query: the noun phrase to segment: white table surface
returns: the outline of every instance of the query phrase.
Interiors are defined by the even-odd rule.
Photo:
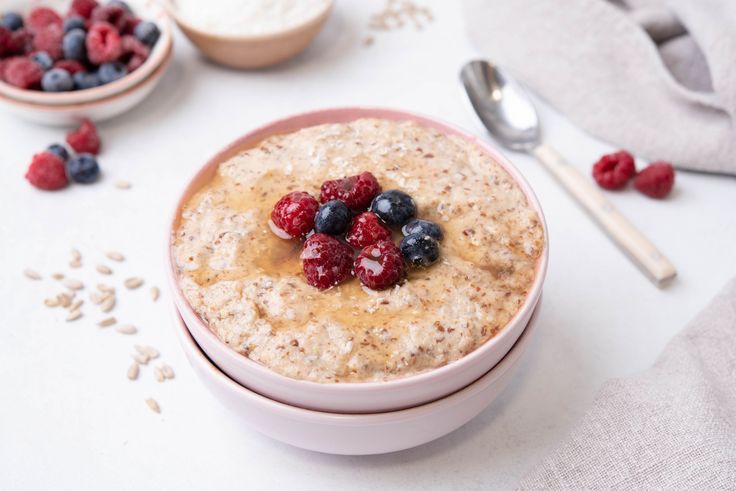
[[[30,187],[22,177],[32,154],[64,136],[62,130],[31,125],[0,113],[0,196],[4,217],[0,225],[2,322],[0,344],[0,487],[4,489],[354,489],[509,489],[563,438],[588,407],[602,381],[648,368],[668,341],[736,271],[734,201],[735,179],[680,173],[671,199],[655,202],[632,191],[610,194],[611,200],[658,244],[678,267],[681,276],[669,289],[657,290],[612,245],[535,162],[525,155],[510,155],[537,192],[546,213],[551,239],[551,258],[539,331],[510,387],[485,412],[460,430],[420,448],[383,456],[343,457],[314,454],[271,441],[246,427],[208,394],[183,358],[167,317],[168,293],[152,305],[146,291],[123,292],[115,313],[121,321],[137,324],[142,332],[131,338],[94,326],[99,314],[66,324],[63,311],[44,308],[41,299],[58,289],[50,279],[35,283],[22,277],[25,266],[44,273],[65,272],[71,246],[84,253],[85,269],[73,274],[92,283],[99,278],[93,268],[107,249],[119,249],[128,257],[112,279],[119,286],[126,276],[138,275],[163,288],[162,246],[167,219],[177,193],[195,170],[218,149],[256,125],[296,112],[320,107],[365,104],[416,110],[479,131],[460,99],[457,77],[459,66],[475,53],[463,33],[462,19],[452,2],[431,2],[437,20],[421,32],[412,29],[376,34],[373,46],[363,46],[368,18],[376,2],[340,1],[323,34],[300,58],[267,72],[239,73],[205,62],[181,36],[177,38],[175,63],[151,98],[131,113],[102,125],[104,181],[90,187],[75,186],[58,193],[42,193]],[[589,137],[542,103],[541,114],[548,139],[585,174],[594,160],[613,148]],[[155,344],[178,374],[173,381],[158,385],[149,369],[133,384],[124,377],[134,342]],[[162,415],[153,414],[142,401],[151,395],[161,404]],[[134,183],[128,192],[112,187],[117,178]]]

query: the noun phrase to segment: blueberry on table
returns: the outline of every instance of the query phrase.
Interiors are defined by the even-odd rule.
[[[157,40],[159,39],[160,33],[159,29],[155,23],[149,21],[145,21],[138,24],[134,29],[134,34],[137,39],[148,46],[151,47],[156,44]]]
[[[93,155],[86,153],[82,153],[68,160],[67,165],[67,170],[71,179],[76,182],[86,184],[95,182],[100,177],[100,169],[97,161]]]
[[[423,233],[415,233],[407,236],[403,238],[400,244],[400,248],[403,255],[408,262],[414,266],[423,267],[429,266],[436,261],[439,257],[440,252],[439,247],[439,243],[435,239],[428,235]]]
[[[64,35],[62,45],[64,57],[66,59],[83,62],[87,59],[86,38],[86,34],[84,30],[80,29],[73,29]]]
[[[55,68],[48,71],[44,74],[41,83],[42,89],[47,92],[62,92],[74,90],[74,82],[68,71],[59,68]]]
[[[31,57],[32,61],[36,63],[45,71],[50,70],[53,66],[53,61],[51,57],[47,52],[43,51],[35,52]]]
[[[75,29],[79,29],[86,32],[86,23],[84,18],[78,15],[74,15],[65,19],[63,25],[63,29],[64,33],[68,33]]]
[[[401,226],[416,217],[417,211],[416,205],[413,199],[407,194],[398,190],[391,190],[380,193],[376,196],[371,203],[370,210],[381,218],[384,222],[390,226]]]
[[[15,31],[24,27],[24,23],[23,19],[21,15],[15,12],[8,12],[3,14],[0,23],[1,26],[11,31]]]
[[[346,232],[351,220],[351,213],[349,208],[344,202],[337,200],[333,200],[321,205],[315,217],[315,232],[331,235],[340,235]]]
[[[96,87],[101,85],[101,83],[97,73],[83,72],[78,72],[73,75],[73,80],[76,88],[80,90],[88,89]]]
[[[56,143],[51,145],[47,148],[47,151],[59,156],[62,160],[67,161],[69,157],[69,154],[66,148],[60,144]]]
[[[109,63],[105,63],[100,66],[97,73],[101,84],[107,84],[123,77],[128,74],[128,71],[124,64],[117,62],[111,62]]]
[[[428,235],[438,241],[443,240],[443,232],[439,225],[431,221],[419,219],[412,220],[402,227],[401,231],[404,236],[420,233]]]

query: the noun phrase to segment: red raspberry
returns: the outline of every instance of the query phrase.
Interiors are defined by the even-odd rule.
[[[331,236],[320,233],[315,233],[306,240],[300,257],[303,263],[303,270],[308,284],[322,290],[335,286],[351,277],[353,258],[353,251],[351,247]]]
[[[149,48],[132,35],[123,35],[121,39],[122,43],[123,53],[120,59],[127,66],[129,73],[140,67],[148,57],[150,52]]]
[[[54,68],[59,68],[63,69],[67,71],[72,75],[76,73],[86,71],[85,67],[79,62],[80,61],[63,59],[54,63]]]
[[[64,162],[60,157],[48,151],[44,151],[33,156],[32,161],[24,177],[34,186],[40,189],[47,190],[56,190],[65,187],[68,183]]]
[[[628,181],[635,175],[636,171],[633,156],[624,150],[614,153],[602,156],[593,166],[592,174],[597,183],[602,187],[606,189],[619,189],[625,186]]]
[[[650,197],[660,199],[666,197],[671,191],[674,185],[675,176],[673,167],[668,162],[653,162],[635,176],[634,183],[635,188],[644,194]]]
[[[356,217],[353,221],[349,230],[346,235],[346,241],[353,247],[360,249],[378,242],[382,240],[390,239],[392,234],[390,230],[382,223],[377,215],[371,212],[364,212]]]
[[[51,25],[37,31],[32,41],[32,48],[36,51],[46,51],[54,61],[63,58],[63,48],[62,46],[64,34],[61,26]]]
[[[94,0],[73,0],[70,8],[68,12],[68,16],[78,15],[86,19],[89,19],[94,9],[98,7],[98,3]]]
[[[26,25],[32,30],[37,31],[53,25],[62,29],[63,21],[61,16],[52,9],[47,7],[37,7],[31,11],[26,21]]]
[[[0,26],[0,57],[4,57],[11,53],[12,49],[12,32],[4,27]]]
[[[367,247],[362,250],[354,263],[354,268],[355,274],[365,286],[374,290],[381,290],[392,286],[402,280],[405,276],[406,266],[404,259],[399,248],[391,240],[383,240]]]
[[[358,175],[335,180],[325,181],[321,187],[320,201],[324,203],[330,200],[336,199],[344,202],[349,207],[354,210],[366,210],[374,197],[381,191],[381,187],[373,174],[369,172],[364,172]]]
[[[98,154],[100,149],[101,143],[95,126],[90,120],[84,120],[78,129],[67,134],[66,139],[67,143],[78,153],[85,153]]]
[[[20,57],[16,57],[7,61],[4,70],[4,78],[7,83],[23,89],[33,89],[40,88],[40,83],[43,76],[43,70],[39,65],[28,58]]]
[[[304,236],[313,229],[314,225],[315,216],[319,208],[319,204],[316,199],[306,192],[295,191],[288,194],[281,198],[274,206],[271,216],[271,220],[275,226],[291,238]]]
[[[138,17],[129,13],[128,13],[124,27],[121,31],[122,34],[133,34],[136,26],[143,21]]]
[[[91,26],[86,39],[87,54],[90,62],[97,65],[108,62],[115,61],[121,56],[123,51],[121,39],[115,27],[106,22],[96,22]]]
[[[9,45],[9,52],[5,54],[13,54],[20,55],[29,54],[33,49],[33,39],[34,35],[33,32],[26,28],[22,28],[12,33],[12,38]]]
[[[92,12],[90,18],[93,23],[98,22],[107,22],[115,27],[120,34],[124,30],[127,25],[128,12],[124,8],[118,5],[97,6]]]

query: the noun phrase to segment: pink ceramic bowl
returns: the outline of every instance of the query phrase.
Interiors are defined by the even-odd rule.
[[[408,449],[437,439],[464,425],[489,406],[509,383],[536,330],[537,308],[522,335],[502,360],[493,368],[472,384],[457,392],[428,404],[398,411],[369,414],[340,414],[303,409],[271,400],[241,386],[222,373],[207,357],[193,339],[178,312],[172,307],[175,328],[188,360],[209,391],[222,403],[250,427],[276,440],[305,449],[332,454],[353,455],[379,454]]]
[[[384,382],[324,384],[285,377],[241,355],[219,340],[193,310],[184,297],[178,285],[176,268],[171,243],[179,222],[180,210],[190,197],[212,178],[219,164],[239,152],[274,134],[291,132],[307,127],[327,123],[344,123],[365,117],[416,122],[448,134],[458,136],[476,145],[502,165],[517,182],[539,215],[545,229],[545,244],[547,244],[546,227],[540,206],[529,185],[510,162],[493,147],[460,129],[434,119],[403,111],[375,108],[340,108],[314,111],[283,119],[249,132],[215,155],[195,176],[182,195],[173,216],[167,250],[169,266],[168,277],[176,305],[185,323],[201,348],[218,367],[240,384],[269,398],[292,405],[315,410],[349,413],[362,413],[388,411],[411,407],[439,399],[468,385],[486,373],[502,359],[521,334],[533,311],[540,296],[547,266],[547,245],[542,253],[538,265],[538,272],[524,304],[510,322],[500,333],[470,354],[445,366],[420,374]]]

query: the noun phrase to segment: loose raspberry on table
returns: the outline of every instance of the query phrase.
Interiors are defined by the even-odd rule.
[[[51,8],[45,7],[37,7],[31,11],[26,21],[26,23],[31,30],[37,31],[52,25],[62,28],[63,24],[63,20],[61,16]]]
[[[40,66],[29,58],[21,57],[16,57],[7,61],[4,70],[4,78],[6,82],[14,86],[24,89],[35,89],[40,88],[40,83],[44,72]]]
[[[56,190],[65,187],[68,183],[64,162],[59,156],[48,151],[44,151],[33,156],[32,161],[25,175],[26,179],[34,186],[43,190]]]
[[[51,25],[37,31],[34,36],[32,42],[33,51],[43,51],[48,53],[53,60],[60,60],[63,56],[63,41],[64,35],[62,26]]]
[[[96,0],[73,0],[73,1],[69,9],[68,16],[77,15],[82,17],[86,19],[90,18],[92,13],[97,6],[98,8],[98,4]]]
[[[91,26],[86,39],[87,54],[90,62],[97,65],[117,60],[122,55],[123,51],[121,38],[114,26],[106,22],[96,22]]]
[[[404,278],[406,270],[406,264],[399,248],[391,240],[384,240],[364,248],[354,262],[354,270],[355,274],[365,286],[374,290],[380,290],[388,288],[398,283]]]
[[[634,183],[635,188],[644,194],[650,197],[660,199],[666,197],[671,191],[674,185],[675,175],[672,165],[666,162],[653,162],[635,176]]]
[[[67,134],[66,139],[67,143],[78,153],[83,153],[98,154],[100,149],[101,143],[95,126],[90,120],[84,120],[78,129]]]
[[[351,274],[353,259],[353,251],[351,247],[331,236],[319,233],[315,233],[306,240],[300,257],[303,263],[303,270],[308,284],[322,290],[335,286],[349,278]]]
[[[365,210],[370,204],[373,198],[381,191],[381,187],[374,175],[369,172],[364,172],[358,175],[335,180],[329,180],[324,182],[321,187],[320,202],[324,203],[328,201],[336,199],[345,202],[352,210]]]
[[[300,237],[304,236],[313,229],[315,221],[315,216],[319,208],[319,204],[316,199],[306,192],[296,191],[288,194],[281,198],[274,206],[271,216],[271,220],[277,229],[283,232],[291,238]]]
[[[54,63],[54,68],[64,69],[72,75],[76,73],[82,72],[86,71],[85,67],[78,61],[74,60],[64,59],[58,61]]]
[[[355,248],[361,249],[365,247],[376,243],[379,241],[391,238],[391,231],[382,223],[377,215],[371,212],[365,212],[355,217],[346,236],[346,241]]]
[[[625,186],[630,179],[635,175],[636,171],[633,155],[626,151],[620,151],[615,153],[604,155],[595,163],[592,170],[592,174],[597,183],[602,187],[606,189],[619,189]]]

